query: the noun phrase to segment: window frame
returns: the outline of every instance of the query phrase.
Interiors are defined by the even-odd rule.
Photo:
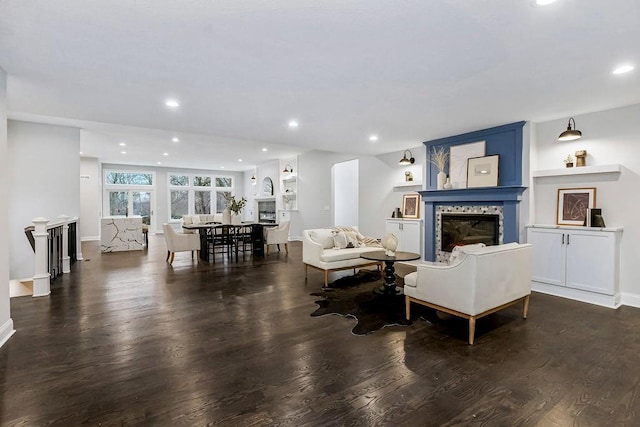
[[[172,219],[171,191],[188,191],[188,204],[187,215],[195,215],[195,195],[196,191],[210,192],[210,201],[209,210],[211,214],[218,213],[217,196],[217,192],[228,192],[234,195],[235,176],[223,174],[193,173],[167,172],[167,190],[168,216],[169,222],[178,223],[181,219]],[[171,184],[171,176],[187,176],[189,185],[177,185]],[[195,177],[202,178],[211,178],[210,186],[205,186],[195,185]],[[216,180],[221,178],[230,180],[230,186],[216,186]]]

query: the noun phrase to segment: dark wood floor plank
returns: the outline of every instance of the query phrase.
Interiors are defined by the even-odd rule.
[[[628,307],[613,310],[539,294],[532,295],[529,319],[523,321],[519,307],[512,307],[478,320],[476,345],[466,345],[467,322],[446,315],[414,321],[412,325],[386,328],[364,337],[350,334],[356,320],[334,315],[311,317],[323,279],[322,272],[310,271],[306,282],[299,242],[290,244],[290,253],[273,253],[266,257],[235,262],[201,263],[179,252],[172,266],[165,262],[166,250],[162,236],[150,236],[150,249],[141,252],[100,254],[96,242],[83,245],[86,261],[73,265],[73,272],[55,280],[50,297],[11,299],[11,310],[17,333],[0,350],[0,425],[117,425],[360,426],[382,425],[435,426],[497,425],[501,426],[640,425],[640,372],[636,368],[640,351],[640,310]],[[406,273],[411,267],[399,266],[398,272]]]

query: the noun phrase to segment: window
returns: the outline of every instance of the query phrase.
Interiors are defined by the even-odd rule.
[[[184,215],[188,214],[189,198],[189,190],[170,190],[170,217],[172,220],[181,219],[183,214]]]
[[[106,178],[105,182],[109,185],[148,186],[153,186],[153,173],[128,172],[124,172],[110,171],[105,174]]]
[[[172,186],[188,186],[189,184],[189,177],[186,175],[170,175],[169,178],[169,185]]]
[[[170,209],[171,220],[177,220],[186,214],[203,214],[220,213],[225,209],[226,205],[225,195],[231,195],[233,191],[233,176],[225,176],[192,175],[178,174],[169,174]]]

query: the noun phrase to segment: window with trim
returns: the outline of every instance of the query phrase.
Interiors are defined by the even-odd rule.
[[[220,213],[225,209],[226,201],[224,195],[233,193],[233,177],[227,176],[216,176],[196,174],[169,174],[170,212],[170,220],[177,220],[181,219],[182,215],[191,214],[203,214]]]

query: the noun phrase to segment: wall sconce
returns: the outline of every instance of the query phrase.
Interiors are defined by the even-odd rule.
[[[568,124],[567,129],[560,134],[558,138],[559,141],[571,141],[575,140],[580,139],[582,135],[581,131],[576,129],[575,121],[573,117],[570,117]],[[573,129],[571,123],[573,120]]]
[[[254,173],[251,178],[251,183],[252,185],[256,185],[257,183],[257,179]]]
[[[403,157],[399,162],[400,165],[406,165],[413,164],[415,161],[415,159],[412,154],[410,150],[405,150],[403,156]],[[407,151],[409,154],[410,158],[407,158]]]
[[[284,174],[289,174],[293,173],[293,169],[292,169],[291,165],[287,164],[286,165],[283,171]]]

